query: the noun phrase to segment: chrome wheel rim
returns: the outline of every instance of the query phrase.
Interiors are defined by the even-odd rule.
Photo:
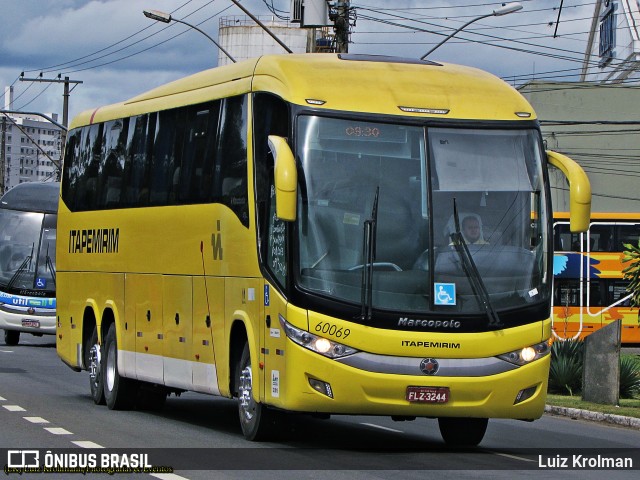
[[[96,344],[91,347],[89,355],[89,371],[92,384],[97,387],[98,380],[100,372],[100,348],[98,344]]]
[[[107,363],[106,367],[105,376],[106,385],[109,391],[112,391],[115,383],[116,368],[115,357],[115,344],[111,343],[108,350],[107,357]]]
[[[255,415],[256,404],[253,398],[252,391],[252,370],[250,364],[242,370],[239,381],[239,395],[238,393],[240,413],[244,422],[251,422]]]

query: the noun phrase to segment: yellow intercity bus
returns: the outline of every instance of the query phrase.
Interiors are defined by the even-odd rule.
[[[341,54],[270,55],[206,71],[157,88],[126,101],[82,113],[72,123],[66,146],[59,212],[57,350],[63,361],[75,370],[89,370],[92,399],[113,409],[160,407],[171,392],[195,391],[237,399],[242,434],[249,440],[266,439],[290,413],[386,415],[398,420],[436,416],[444,441],[454,445],[477,445],[483,438],[489,418],[537,419],[544,411],[550,355],[553,246],[548,164],[561,168],[570,182],[573,232],[587,229],[590,210],[590,185],[582,169],[564,155],[544,151],[536,113],[518,92],[496,77],[476,69],[411,59]]]

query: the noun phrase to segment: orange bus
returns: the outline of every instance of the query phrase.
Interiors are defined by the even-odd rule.
[[[627,291],[628,281],[624,280],[622,272],[625,266],[622,261],[625,243],[637,245],[640,237],[640,213],[592,213],[589,230],[585,233],[571,233],[569,229],[569,214],[555,212],[554,217],[554,267],[553,328],[554,336],[561,339],[582,338],[618,319],[622,320],[622,332],[621,336],[623,344],[640,343],[640,310],[631,306],[631,293]]]

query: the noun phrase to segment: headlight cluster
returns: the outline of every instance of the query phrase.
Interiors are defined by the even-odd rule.
[[[498,355],[498,358],[517,365],[522,366],[532,362],[545,356],[550,353],[550,347],[547,340],[534,345],[500,355]]]
[[[280,322],[287,337],[303,347],[332,359],[343,357],[357,352],[357,350],[342,344],[297,328],[288,323],[284,318],[280,316]]]

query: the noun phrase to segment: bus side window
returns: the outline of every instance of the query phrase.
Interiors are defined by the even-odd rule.
[[[133,207],[147,204],[149,195],[147,183],[148,160],[147,149],[147,131],[148,115],[145,114],[130,118],[129,131],[128,130],[126,153],[127,151],[127,164],[125,167],[125,179],[126,189],[124,203],[128,206]]]
[[[176,160],[176,146],[175,142],[177,125],[176,118],[177,113],[176,109],[160,111],[157,116],[156,125],[154,133],[150,173],[150,205],[167,205],[169,202],[169,194],[172,188],[174,167]]]
[[[124,171],[126,142],[127,136],[128,118],[105,122],[103,132],[103,154],[102,163],[100,169],[100,178],[106,181],[102,187],[98,204],[98,208],[118,208],[120,205],[120,201],[122,190],[122,179]]]
[[[181,134],[183,138],[181,149],[180,160],[175,162],[171,180],[177,204],[194,203],[211,200],[210,189],[210,184],[212,180],[215,149],[220,101],[186,107],[183,112],[185,129]]]
[[[62,186],[62,198],[68,208],[74,211],[77,209],[77,203],[79,184],[79,176],[78,161],[80,157],[81,135],[83,131],[79,128],[71,131],[67,137],[63,167],[64,171]]]
[[[98,206],[99,173],[102,151],[102,124],[95,124],[83,130],[79,169],[79,187],[77,201],[77,208],[84,211],[94,209]]]
[[[217,149],[215,159],[215,165],[214,196],[234,211],[245,227],[249,225],[247,179],[248,174],[247,167],[247,107],[246,96],[238,96],[224,99],[221,109]]]
[[[633,225],[621,225],[617,226],[616,231],[617,240],[614,252],[615,251],[622,251],[626,250],[623,244],[630,244],[637,247],[640,239],[640,224],[635,224]]]
[[[613,226],[609,225],[592,225],[590,228],[590,251],[595,252],[605,252],[612,251],[613,245]]]

